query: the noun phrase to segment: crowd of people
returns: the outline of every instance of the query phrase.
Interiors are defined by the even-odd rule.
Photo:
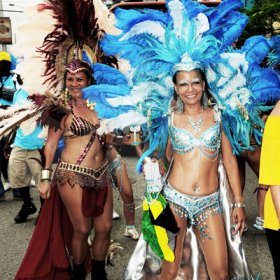
[[[63,279],[84,280],[90,272],[93,280],[107,280],[106,259],[110,245],[113,222],[113,187],[117,188],[122,201],[125,223],[124,236],[138,241],[125,271],[124,279],[178,279],[179,275],[185,279],[253,279],[242,245],[241,236],[248,228],[245,211],[245,162],[249,165],[259,179],[257,190],[257,211],[253,229],[266,233],[275,271],[275,279],[280,279],[280,187],[278,155],[279,149],[280,81],[278,72],[267,68],[265,74],[259,65],[261,61],[251,61],[256,53],[263,59],[274,46],[269,40],[261,36],[251,39],[241,50],[225,51],[243,29],[244,14],[238,12],[238,0],[227,0],[228,7],[220,5],[227,17],[226,23],[218,13],[212,14],[201,4],[176,0],[167,1],[167,11],[117,11],[116,22],[122,35],[110,35],[100,28],[94,1],[72,0],[67,3],[60,0],[56,6],[51,0],[38,6],[40,12],[52,11],[55,28],[48,31],[41,44],[33,47],[45,58],[40,58],[45,67],[45,83],[49,83],[48,92],[37,94],[25,90],[25,81],[15,66],[11,67],[13,55],[0,51],[1,100],[0,130],[6,126],[2,121],[6,112],[20,110],[33,113],[21,121],[17,120],[2,133],[0,171],[24,203],[14,219],[15,223],[24,223],[38,210],[30,194],[30,188],[35,185],[41,203],[30,243],[14,279]],[[132,183],[125,162],[116,148],[121,145],[134,145],[139,159],[136,169],[143,173],[146,183],[143,206],[148,216],[143,214],[142,226],[144,230],[139,234],[140,226],[135,226],[135,207]],[[268,75],[272,94],[267,97],[263,96]],[[120,71],[122,59],[129,63],[131,68]],[[0,181],[0,198],[5,196],[4,182]],[[222,23],[226,30],[223,36],[216,30]],[[240,19],[235,31],[231,28],[233,23],[232,19]],[[187,4],[192,13],[187,13],[183,6]],[[2,166],[4,157],[8,162],[7,167]],[[64,31],[58,36],[57,27]],[[267,102],[272,113],[263,105]],[[248,100],[239,96],[248,94]],[[153,34],[150,24],[156,27]],[[28,63],[28,57],[24,57],[24,63]],[[267,110],[260,113],[262,107]],[[133,130],[136,126],[142,129]]]

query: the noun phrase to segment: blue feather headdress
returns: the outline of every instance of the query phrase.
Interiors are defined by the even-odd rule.
[[[275,35],[271,40],[273,44],[272,50],[270,52],[267,57],[268,59],[268,66],[274,69],[278,72],[279,75],[280,71],[280,68],[279,70],[280,64],[280,35]]]
[[[142,125],[148,132],[149,147],[140,160],[150,155],[156,150],[159,156],[163,155],[168,135],[168,117],[170,110],[170,103],[173,97],[173,89],[172,76],[179,70],[189,71],[198,68],[204,70],[209,86],[209,91],[221,113],[224,130],[233,146],[234,152],[238,153],[250,148],[250,139],[252,135],[260,142],[262,123],[260,112],[267,109],[265,103],[274,102],[280,98],[279,76],[271,69],[260,67],[262,61],[267,55],[273,45],[272,41],[260,36],[248,39],[241,50],[235,50],[230,47],[239,37],[248,21],[247,17],[238,11],[243,5],[240,0],[223,0],[220,5],[214,8],[210,8],[191,0],[170,0],[166,2],[167,12],[146,9],[142,10],[116,10],[116,26],[122,31],[118,36],[106,35],[101,43],[102,50],[108,55],[113,55],[129,62],[131,68],[123,74],[124,82],[116,84],[116,90],[126,95],[122,97],[110,96],[106,92],[106,83],[110,83],[110,75],[105,74],[105,81],[102,73],[104,97],[107,101],[101,101],[102,106],[96,109],[100,114],[109,120],[113,127],[122,126],[117,120],[121,116],[131,116],[125,119],[125,123]],[[101,84],[96,76],[97,85],[92,88],[97,88]],[[106,110],[107,116],[100,112]],[[137,122],[135,117],[130,117],[137,113]],[[109,108],[108,104],[113,108],[112,112]],[[90,99],[90,93],[86,96]]]

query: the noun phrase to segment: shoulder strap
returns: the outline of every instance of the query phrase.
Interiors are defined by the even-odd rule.
[[[85,147],[82,152],[79,156],[75,164],[78,165],[80,165],[86,156],[95,139],[96,135],[96,132],[93,132],[90,139],[89,140],[89,141]]]

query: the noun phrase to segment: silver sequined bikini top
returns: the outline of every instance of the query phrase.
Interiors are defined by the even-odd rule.
[[[209,158],[213,158],[218,156],[221,144],[221,131],[220,122],[218,121],[212,126],[205,130],[199,137],[195,137],[192,133],[182,128],[178,128],[174,126],[173,119],[174,114],[173,111],[169,120],[169,134],[172,147],[173,151],[177,153],[182,154],[187,153],[192,151],[196,148],[199,148],[205,156]]]

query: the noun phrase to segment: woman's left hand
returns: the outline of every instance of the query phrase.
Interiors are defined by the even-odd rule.
[[[246,221],[245,210],[243,207],[235,207],[234,209],[233,207],[232,215],[233,233],[233,234],[237,234],[238,230],[240,233],[240,235],[242,235],[244,230]]]

